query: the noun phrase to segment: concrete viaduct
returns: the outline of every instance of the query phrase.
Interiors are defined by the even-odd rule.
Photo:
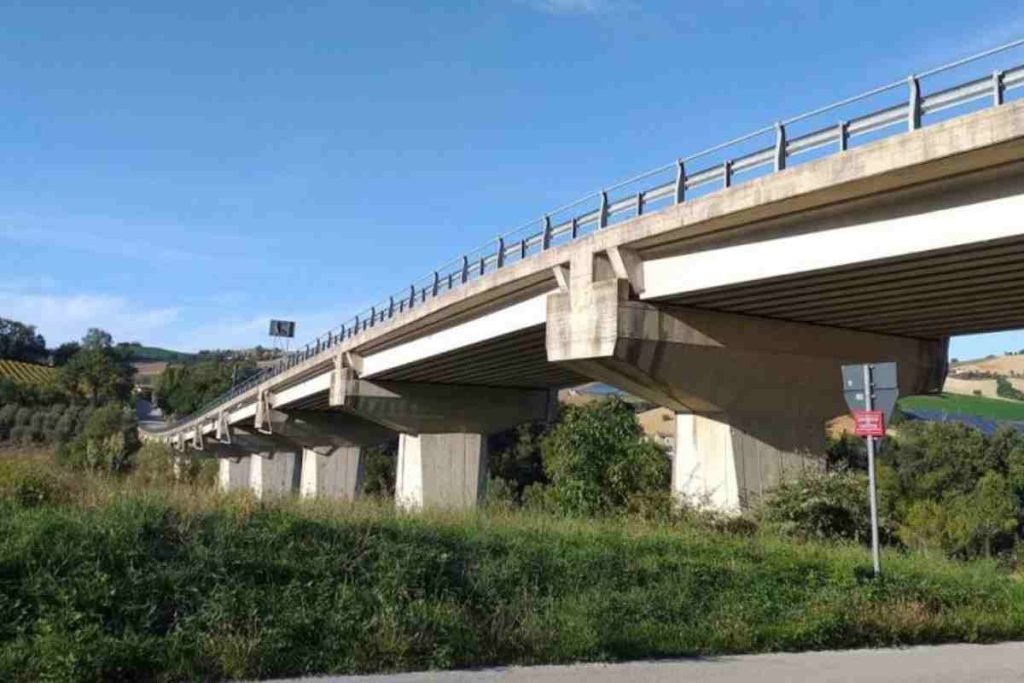
[[[787,167],[786,159],[802,144],[779,130],[775,146],[757,153],[772,171],[742,184],[729,183],[742,161],[726,162],[717,170],[691,176],[680,162],[676,180],[614,203],[603,194],[595,211],[556,225],[546,216],[538,233],[517,243],[500,242],[494,255],[434,275],[432,284],[321,340],[264,377],[183,421],[144,437],[220,456],[222,487],[250,487],[259,494],[297,489],[305,495],[355,496],[360,476],[360,449],[399,436],[397,499],[404,507],[475,505],[485,485],[487,435],[526,421],[549,419],[555,408],[555,390],[598,379],[676,412],[672,490],[727,510],[751,505],[770,485],[824,450],[824,422],[844,412],[839,366],[848,362],[896,360],[903,394],[936,392],[944,382],[949,336],[1024,327],[1024,102],[1003,102],[1003,89],[1024,82],[1020,70],[995,76],[993,107],[920,127],[921,110],[930,101],[917,95],[886,115],[908,128],[894,136],[847,148],[845,123],[820,144],[836,145],[835,153]],[[694,199],[685,194],[709,178],[721,188]],[[608,216],[627,211],[631,215],[613,225]],[[658,199],[667,199],[659,210],[645,210]]]

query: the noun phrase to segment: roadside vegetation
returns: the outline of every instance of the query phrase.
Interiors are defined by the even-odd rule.
[[[886,551],[884,579],[870,579],[866,551],[855,543],[796,541],[744,524],[683,510],[671,519],[650,520],[622,511],[590,518],[496,507],[469,514],[398,514],[389,501],[369,499],[354,505],[296,501],[258,502],[246,495],[221,496],[202,472],[190,483],[171,483],[167,455],[145,448],[131,474],[72,474],[47,462],[45,456],[10,456],[0,461],[0,672],[2,680],[165,680],[247,678],[334,672],[361,672],[844,647],[1013,638],[1024,634],[1024,587],[994,561],[955,562],[926,554]]]
[[[851,438],[832,443],[829,467],[778,489],[755,514],[724,516],[673,503],[667,492],[668,460],[638,429],[631,407],[613,398],[582,407],[567,407],[550,431],[528,425],[503,436],[492,462],[491,492],[482,510],[400,514],[387,494],[393,485],[393,451],[383,447],[367,458],[367,494],[360,502],[268,500],[217,492],[215,461],[194,460],[174,476],[171,451],[148,444],[116,466],[56,458],[50,450],[0,452],[0,680],[203,680],[461,667],[1011,639],[1024,637],[1024,586],[1016,576],[1024,447],[1011,432],[990,439],[957,425],[901,425],[899,438],[883,445],[884,576],[875,580],[870,571],[865,490],[858,446]]]

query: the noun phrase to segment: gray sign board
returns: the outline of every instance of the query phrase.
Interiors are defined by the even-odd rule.
[[[897,364],[894,362],[870,363],[873,389],[873,409],[883,411],[887,422],[894,408],[899,395],[898,387]],[[848,406],[852,410],[866,410],[864,379],[864,364],[842,366],[842,375],[844,396]]]

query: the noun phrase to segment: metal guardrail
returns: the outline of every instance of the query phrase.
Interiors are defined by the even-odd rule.
[[[1007,93],[1024,86],[1024,63],[923,94],[922,81],[1024,45],[1023,38],[767,126],[626,180],[551,211],[446,264],[414,283],[280,359],[277,364],[237,385],[191,414],[176,421],[169,429],[173,429],[242,394],[265,381],[383,323],[419,308],[426,302],[495,271],[591,233],[611,227],[618,220],[635,217],[685,202],[690,198],[784,169],[789,165],[845,151],[859,140],[867,141],[921,128],[929,117],[967,105],[988,101],[989,106],[1003,105]],[[849,116],[794,135],[797,125],[902,89],[904,93],[895,103]],[[641,185],[653,179],[661,179],[653,185]],[[719,154],[721,159],[705,161]]]

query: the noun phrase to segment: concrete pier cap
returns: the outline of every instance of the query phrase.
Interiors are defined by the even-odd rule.
[[[565,364],[575,371],[671,409],[677,412],[672,487],[678,498],[730,512],[751,507],[784,477],[808,467],[822,467],[825,447],[825,422],[846,412],[839,367],[854,362],[897,361],[903,393],[925,393],[940,390],[946,369],[948,340],[916,339],[712,311],[635,298],[643,291],[642,261],[631,257],[627,270],[621,257],[591,261],[590,254],[572,260],[568,289],[548,296],[547,351],[549,361]]]

